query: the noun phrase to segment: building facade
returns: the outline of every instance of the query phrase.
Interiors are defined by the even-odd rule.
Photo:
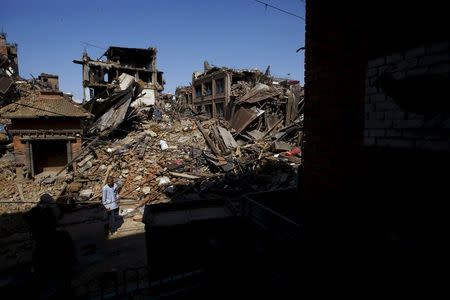
[[[157,52],[157,48],[149,48],[145,49],[137,48],[113,47],[112,45],[103,55],[107,60],[92,60],[87,53],[83,53],[82,60],[75,60],[72,62],[82,65],[83,102],[86,102],[94,98],[104,98],[108,96],[108,90],[114,86],[114,82],[118,80],[119,76],[124,73],[133,76],[137,82],[141,83],[143,88],[142,93],[145,95],[139,100],[148,105],[154,103],[158,92],[163,91],[165,83],[163,77],[163,72],[157,70],[156,62]]]
[[[63,96],[62,92],[48,91],[42,91],[19,100],[0,109],[0,117],[11,119],[11,127],[10,132],[13,136],[13,142],[17,173],[33,176],[42,172],[59,170],[68,164],[81,150],[83,129],[83,120],[91,116],[85,110]],[[76,169],[76,164],[73,164],[73,168]]]
[[[258,70],[236,70],[223,67],[221,68],[215,67],[209,68],[205,68],[203,72],[194,72],[192,79],[192,104],[195,111],[199,112],[203,112],[212,117],[221,117],[228,120],[232,115],[232,109],[231,100],[232,102],[231,89],[232,85],[238,83],[239,81],[256,82],[263,74]]]

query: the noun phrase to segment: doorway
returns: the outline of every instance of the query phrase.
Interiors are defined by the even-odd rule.
[[[67,154],[67,140],[46,140],[44,141],[36,141],[32,142],[33,161],[34,171],[34,175],[47,171],[58,171],[68,163]]]

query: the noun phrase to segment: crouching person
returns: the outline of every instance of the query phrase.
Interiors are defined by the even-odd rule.
[[[102,192],[102,203],[106,210],[108,217],[108,223],[107,228],[112,236],[117,230],[118,221],[119,205],[118,185],[114,182],[114,178],[110,175],[107,179],[107,184],[103,187]]]

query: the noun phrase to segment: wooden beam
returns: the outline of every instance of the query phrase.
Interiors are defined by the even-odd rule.
[[[82,151],[79,151],[78,155],[77,155],[70,161],[59,171],[58,172],[55,176],[56,177],[60,174],[70,165],[84,153],[84,150],[89,149],[89,147],[93,144],[98,141],[99,137],[96,137],[95,139],[91,141],[88,145],[84,146],[86,147],[80,150]],[[34,174],[33,175],[34,177]]]
[[[34,167],[33,150],[32,144],[30,143],[28,143],[29,147],[29,155],[30,161],[29,159],[30,165],[30,169],[31,175],[33,178],[35,174]]]
[[[204,138],[211,150],[215,155],[220,156],[221,154],[220,150],[218,149],[214,143],[210,138],[208,134],[202,126],[199,121],[195,121],[197,126],[201,132]]]
[[[176,177],[184,178],[186,179],[190,179],[194,180],[195,179],[199,179],[203,177],[201,177],[192,175],[181,173],[173,172],[169,172],[170,175]]]

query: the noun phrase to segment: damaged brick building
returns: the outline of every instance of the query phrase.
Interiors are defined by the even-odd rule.
[[[17,44],[6,42],[6,33],[0,33],[0,104],[5,100],[3,95],[5,95],[13,83],[15,79],[19,77],[19,71],[17,49]]]
[[[33,176],[42,172],[49,171],[59,170],[72,160],[81,149],[83,129],[83,120],[91,115],[58,91],[44,91],[34,92],[34,93],[2,108],[0,111],[0,117],[11,119],[11,127],[10,132],[13,136],[14,153],[16,162],[16,170],[17,174],[26,174]]]
[[[13,75],[18,76],[19,74],[18,58],[17,51],[18,45],[14,43],[8,43],[6,40],[6,34],[4,33],[0,33],[0,66],[5,67],[8,65],[7,68],[7,72],[9,76]]]
[[[192,109],[198,113],[203,112],[207,117],[223,118],[229,121],[238,133],[263,114],[268,129],[281,124],[276,124],[280,119],[284,120],[283,125],[287,126],[297,117],[303,106],[303,89],[298,81],[285,78],[278,78],[270,75],[270,65],[264,73],[256,69],[232,69],[224,67],[211,67],[205,60],[203,72],[193,72],[192,96],[186,100],[180,99],[185,102],[191,101]],[[261,130],[261,121],[257,129]]]
[[[142,96],[139,101],[147,105],[154,104],[157,94],[164,89],[164,85],[163,72],[157,70],[156,60],[157,56],[157,49],[151,47],[146,49],[136,48],[117,47],[111,46],[107,50],[103,55],[107,60],[92,60],[87,53],[83,53],[82,60],[75,60],[72,62],[82,65],[83,100],[88,101],[94,98],[103,98],[108,97],[108,90],[113,83],[113,81],[118,79],[123,73],[133,76],[135,80],[143,85]]]
[[[59,76],[54,74],[41,73],[38,77],[38,80],[41,85],[50,90],[60,91],[59,90]]]
[[[180,109],[193,108],[192,90],[192,86],[178,86],[175,91],[175,95],[177,99],[178,105]]]
[[[208,63],[204,62],[204,72],[194,72],[192,78],[192,98],[194,109],[198,112],[204,111],[208,115],[212,117],[222,117],[228,119],[231,115],[231,86],[240,81],[250,82],[255,83],[263,74],[257,70],[238,70],[222,67],[210,67]]]

